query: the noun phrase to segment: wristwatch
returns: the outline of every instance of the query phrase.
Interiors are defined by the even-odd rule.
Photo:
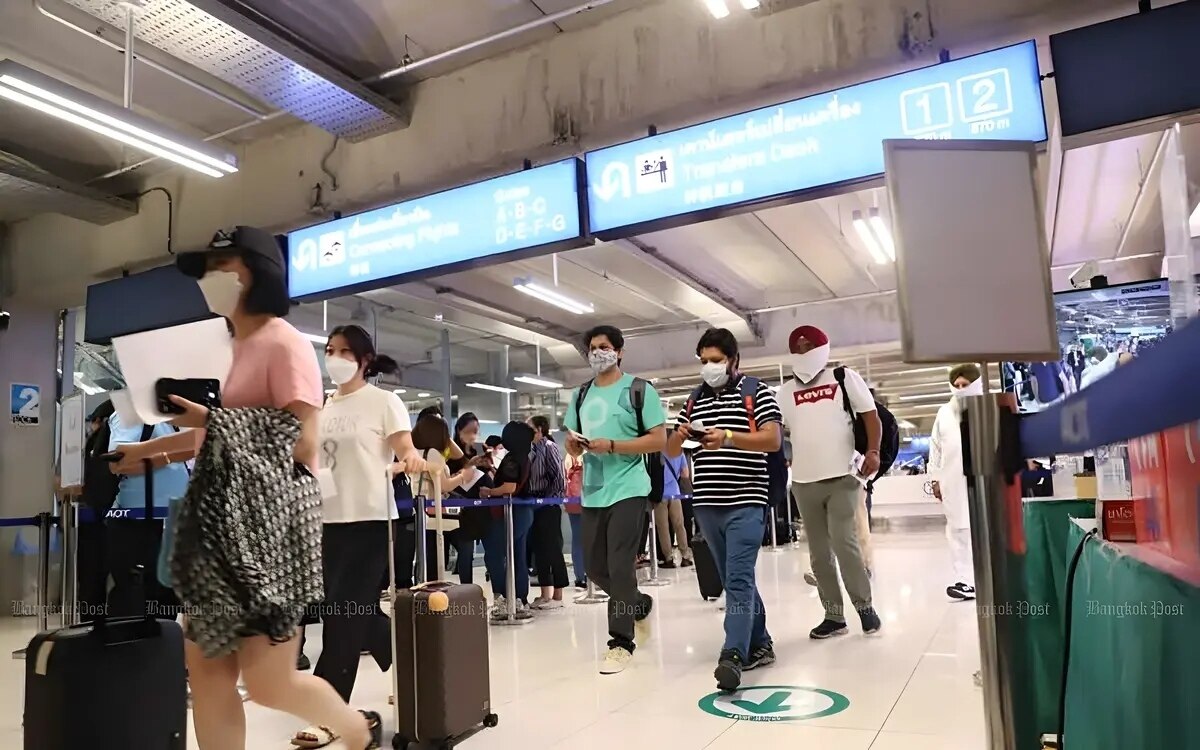
[[[726,429],[725,432],[725,439],[722,447],[733,447],[733,431]]]

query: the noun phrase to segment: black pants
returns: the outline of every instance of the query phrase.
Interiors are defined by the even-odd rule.
[[[638,545],[637,555],[656,553],[660,564],[664,563],[668,558],[657,537],[654,540],[654,545],[652,550],[650,546],[650,518],[652,510],[644,514],[642,521],[639,546]]]
[[[108,615],[112,617],[137,617],[147,613],[166,619],[175,619],[179,612],[179,603],[173,592],[158,581],[156,571],[163,530],[163,521],[154,521],[152,525],[143,520],[125,519],[109,519],[106,523],[106,539],[105,544],[108,570],[114,584],[108,595]]]
[[[313,673],[329,682],[345,701],[349,701],[354,687],[362,651],[368,650],[383,670],[391,667],[390,642],[387,619],[379,610],[378,575],[387,575],[387,525],[383,520],[353,523],[325,524],[323,531],[323,559],[326,599],[322,613],[324,626],[322,651]]]
[[[563,553],[562,516],[562,507],[557,505],[539,507],[535,511],[531,535],[532,547],[535,551],[538,581],[540,586],[552,586],[558,589],[568,588],[570,581]]]
[[[106,605],[109,573],[106,549],[106,541],[107,529],[104,523],[79,524],[77,531],[77,594],[78,616],[80,622],[92,622],[104,611]]]
[[[608,617],[610,639],[609,648],[619,647],[634,652],[634,622],[646,617],[652,604],[651,597],[637,590],[636,558],[641,530],[647,511],[646,498],[630,498],[605,508],[583,507],[582,524],[588,578],[599,588],[609,594]]]

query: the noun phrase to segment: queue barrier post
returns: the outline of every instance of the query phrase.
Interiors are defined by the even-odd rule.
[[[783,552],[784,548],[780,546],[778,541],[777,516],[777,510],[772,506],[769,510],[770,531],[771,543],[770,548],[772,552],[777,553]]]
[[[517,612],[516,599],[515,569],[516,564],[527,565],[525,560],[515,560],[515,536],[513,500],[511,496],[504,499],[504,517],[506,536],[506,579],[505,583],[506,599],[506,611],[491,618],[491,622],[496,625],[509,626],[520,626],[532,622],[532,616],[519,617]]]
[[[37,515],[39,535],[37,574],[37,621],[39,632],[48,630],[49,574],[50,561],[49,557],[52,521],[51,513],[44,512]]]
[[[580,604],[595,604],[604,603],[609,600],[609,596],[596,588],[594,583],[589,579],[587,583],[587,589],[585,594],[574,599],[575,603]]]
[[[651,507],[649,513],[649,546],[650,572],[648,580],[641,583],[646,586],[657,587],[670,585],[671,581],[664,578],[659,578],[658,573],[658,556],[657,552],[658,542],[655,508]],[[666,502],[665,499],[659,502]]]
[[[62,508],[61,525],[63,537],[62,588],[61,597],[61,627],[69,627],[79,623],[80,617],[78,599],[78,539],[80,519],[79,504],[77,500],[69,498],[64,501]]]

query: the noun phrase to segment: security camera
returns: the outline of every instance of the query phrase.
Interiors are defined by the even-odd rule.
[[[1091,288],[1091,282],[1093,278],[1099,274],[1099,266],[1095,261],[1090,261],[1085,263],[1070,275],[1069,280],[1072,287],[1076,289],[1086,289]]]
[[[5,311],[0,310],[0,332],[8,330],[11,320],[11,314]]]

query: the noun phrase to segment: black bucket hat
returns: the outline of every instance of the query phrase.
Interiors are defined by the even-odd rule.
[[[177,258],[177,266],[181,272],[190,277],[198,279],[204,276],[207,266],[207,257],[213,253],[232,253],[257,255],[268,261],[282,273],[284,268],[282,255],[274,235],[260,228],[245,226],[238,226],[231,230],[218,230],[205,250],[182,253]]]

